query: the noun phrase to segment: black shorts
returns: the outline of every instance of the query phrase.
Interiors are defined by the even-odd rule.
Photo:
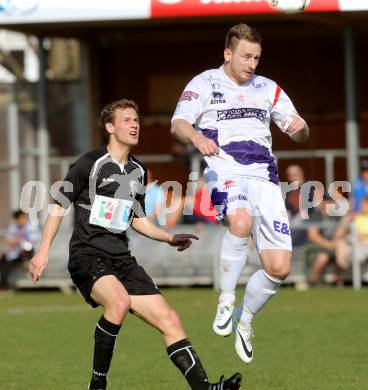
[[[125,258],[122,260],[114,260],[97,255],[89,254],[72,256],[69,260],[68,268],[72,279],[74,283],[78,288],[87,302],[93,307],[99,306],[90,296],[93,285],[100,277],[108,275],[114,275],[120,281],[127,291],[129,295],[150,295],[161,294],[158,288],[142,267],[138,265],[134,257]]]

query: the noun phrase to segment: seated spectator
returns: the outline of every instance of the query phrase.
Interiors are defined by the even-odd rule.
[[[285,204],[289,217],[292,226],[291,230],[292,240],[293,247],[298,246],[303,246],[308,242],[308,238],[305,229],[298,229],[294,226],[301,225],[300,204],[300,191],[302,186],[305,182],[305,175],[303,169],[298,165],[291,165],[286,168],[286,174],[288,183],[297,183],[298,188],[291,190],[286,193]]]
[[[337,236],[345,236],[348,232],[352,233],[350,228],[353,222],[354,224],[356,237],[355,240],[355,255],[360,263],[368,262],[368,195],[361,200],[361,209],[359,212],[350,214],[344,217],[337,232]],[[352,255],[352,241],[354,238],[350,236],[350,240],[346,241],[340,240],[336,251],[336,255],[340,262],[346,262],[349,266],[351,262],[350,260]]]
[[[341,217],[328,215],[328,206],[334,204],[334,200],[327,194],[323,195],[319,193],[316,189],[313,195],[322,198],[321,202],[312,211],[310,215],[309,226],[307,230],[308,237],[311,244],[308,253],[308,258],[313,260],[310,276],[310,281],[311,285],[315,285],[319,283],[322,273],[328,265],[332,263],[335,269],[334,276],[334,282],[337,285],[344,285],[344,273],[349,264],[343,259],[336,257],[336,252],[338,245],[342,245],[344,241],[343,235],[337,233],[338,228]]]
[[[357,237],[357,256],[360,262],[368,261],[368,195],[361,200],[361,208],[360,212],[355,215],[354,221]]]
[[[14,268],[18,265],[26,261],[30,260],[33,255],[35,246],[40,238],[40,234],[39,227],[32,224],[29,220],[28,215],[21,210],[18,210],[13,213],[14,222],[9,226],[6,237],[6,242],[9,248],[6,252],[2,254],[0,264],[0,286],[4,289],[9,288],[9,277]]]
[[[361,207],[361,201],[364,197],[368,196],[368,160],[364,160],[361,165],[361,169],[359,178],[357,179],[353,185],[352,193],[353,197],[353,211],[359,211]]]
[[[303,170],[299,165],[293,164],[286,167],[286,177],[289,184],[293,183],[296,188],[287,192],[285,198],[285,204],[290,222],[290,226],[293,249],[293,270],[296,270],[295,285],[294,285],[297,290],[305,290],[308,288],[306,266],[306,256],[308,240],[304,222],[300,210],[301,198],[301,188],[305,181],[305,175]]]

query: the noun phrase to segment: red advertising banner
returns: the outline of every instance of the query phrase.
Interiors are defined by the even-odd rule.
[[[198,16],[249,14],[261,14],[280,13],[275,9],[265,0],[151,0],[151,18],[181,17]],[[339,11],[339,0],[312,0],[307,12]]]

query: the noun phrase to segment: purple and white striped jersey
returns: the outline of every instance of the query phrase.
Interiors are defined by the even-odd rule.
[[[193,78],[186,87],[179,100],[172,120],[183,119],[190,123],[205,136],[214,140],[220,148],[219,156],[204,157],[209,170],[213,170],[220,175],[237,175],[257,178],[278,184],[278,175],[275,160],[271,150],[272,142],[270,128],[270,121],[273,120],[283,133],[283,126],[289,121],[293,115],[298,115],[291,101],[284,91],[273,81],[264,77],[255,75],[247,82],[240,86],[228,77],[221,66],[219,69],[208,70]]]

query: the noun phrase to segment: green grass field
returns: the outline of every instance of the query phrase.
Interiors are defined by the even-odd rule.
[[[244,378],[244,389],[253,390],[361,390],[368,389],[368,291],[355,292],[350,289],[317,289],[299,293],[285,287],[256,319],[254,344],[255,358],[251,365],[245,365],[237,356],[234,349],[234,337],[220,338],[212,333],[211,326],[216,304],[216,293],[209,289],[173,289],[163,290],[164,295],[180,314],[190,338],[198,351],[211,379],[217,379],[220,375],[240,371]],[[68,296],[57,293],[41,292],[30,292],[11,295],[0,294],[0,388],[5,390],[85,390],[89,380],[94,326],[101,313],[100,309],[94,310],[90,309],[79,294]],[[120,333],[109,377],[110,390],[183,390],[188,388],[178,371],[169,360],[159,334],[130,314]]]

